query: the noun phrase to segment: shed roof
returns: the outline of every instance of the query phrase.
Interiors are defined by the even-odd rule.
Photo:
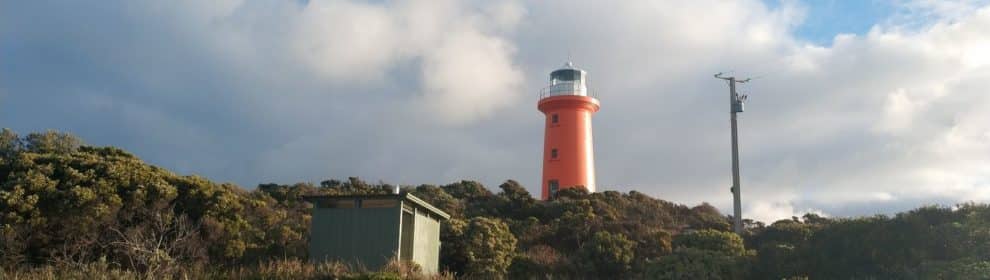
[[[403,193],[401,194],[380,194],[358,195],[308,195],[302,197],[307,201],[316,203],[314,202],[321,200],[330,200],[367,199],[390,199],[406,201],[417,205],[424,208],[433,213],[445,219],[449,219],[450,215],[438,208],[415,196],[409,193]]]

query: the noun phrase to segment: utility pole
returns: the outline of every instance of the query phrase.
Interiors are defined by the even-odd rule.
[[[737,113],[744,112],[744,103],[748,96],[736,94],[736,83],[745,83],[751,80],[750,78],[739,80],[734,77],[723,77],[721,72],[715,75],[716,78],[728,81],[729,87],[730,106],[731,138],[732,168],[732,186],[730,190],[733,194],[734,209],[733,214],[733,231],[741,236],[743,232],[741,201],[741,191],[739,170],[738,149],[737,122]]]

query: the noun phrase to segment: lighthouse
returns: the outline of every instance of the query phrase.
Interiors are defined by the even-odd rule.
[[[560,189],[582,187],[591,192],[595,192],[595,180],[591,116],[599,110],[600,105],[598,99],[587,90],[587,72],[574,67],[569,61],[560,69],[551,72],[549,85],[541,90],[537,108],[545,115],[545,125],[542,179],[542,200],[552,200]]]

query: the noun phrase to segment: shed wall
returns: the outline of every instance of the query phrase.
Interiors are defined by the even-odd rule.
[[[436,273],[439,269],[439,263],[438,263],[440,247],[440,225],[439,221],[428,216],[424,210],[418,209],[417,214],[415,216],[415,224],[413,260],[421,266],[424,272],[431,273]]]
[[[377,269],[388,262],[397,252],[399,247],[400,221],[400,207],[391,208],[314,208],[313,212],[310,245],[310,259],[314,261],[339,260],[356,264],[360,264],[370,269]]]

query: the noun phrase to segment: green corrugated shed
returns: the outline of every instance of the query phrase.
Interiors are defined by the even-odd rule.
[[[448,214],[410,194],[390,195],[326,196],[308,196],[307,199],[314,204],[309,252],[311,261],[337,260],[363,266],[370,269],[378,269],[393,258],[412,261],[420,265],[424,272],[431,273],[437,272],[439,268],[440,234],[440,222],[449,218]]]

